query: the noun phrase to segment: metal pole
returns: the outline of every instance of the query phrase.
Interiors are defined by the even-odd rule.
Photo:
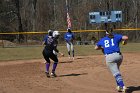
[[[56,1],[54,0],[54,22],[56,22]],[[54,28],[56,28],[55,24],[54,23]]]
[[[66,0],[66,7],[67,12],[68,14],[69,10],[68,0]]]
[[[66,1],[66,7],[68,4],[67,0]]]
[[[4,44],[3,35],[2,36],[2,48],[4,48]]]

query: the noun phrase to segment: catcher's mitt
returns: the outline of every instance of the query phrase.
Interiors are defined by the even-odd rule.
[[[127,43],[127,41],[123,40],[122,43],[122,45],[126,45]]]

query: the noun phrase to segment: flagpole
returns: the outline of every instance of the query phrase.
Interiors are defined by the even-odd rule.
[[[66,7],[68,13],[68,1],[66,0]]]
[[[66,4],[67,14],[67,20],[68,28],[71,28],[71,22],[69,14],[69,9],[68,4],[68,0],[66,0]]]

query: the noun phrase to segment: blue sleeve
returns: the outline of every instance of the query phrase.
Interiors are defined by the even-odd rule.
[[[46,35],[43,40],[44,42],[47,41],[48,35]]]
[[[72,34],[72,38],[75,39],[75,36],[73,32]]]
[[[64,35],[64,39],[66,40],[66,32]]]
[[[102,41],[101,40],[97,42],[99,43],[95,44],[99,47],[103,46],[102,45]]]
[[[119,42],[122,40],[123,35],[119,34],[117,34],[116,37],[118,38]]]
[[[68,41],[67,34],[68,33],[65,33],[64,38],[67,42]]]

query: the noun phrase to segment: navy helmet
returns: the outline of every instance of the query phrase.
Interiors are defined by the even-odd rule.
[[[48,36],[52,36],[53,34],[53,30],[48,30]]]

